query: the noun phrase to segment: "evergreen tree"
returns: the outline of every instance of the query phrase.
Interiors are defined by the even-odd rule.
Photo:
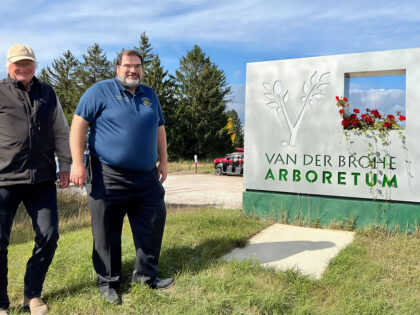
[[[143,76],[143,83],[149,86],[154,89],[154,90],[158,96],[163,94],[168,83],[168,71],[165,71],[161,63],[160,59],[157,54],[152,61],[150,65],[148,73]]]
[[[174,77],[169,75],[167,70],[165,71],[157,54],[150,64],[148,73],[144,75],[143,82],[147,85],[154,89],[159,99],[166,122],[165,129],[166,129],[168,148],[168,154],[170,159],[178,159],[180,156],[177,149],[174,145],[176,142],[176,138],[178,133],[177,123],[178,125],[177,112],[177,101],[175,95],[175,90],[176,86]]]
[[[40,81],[47,83],[51,85],[51,79],[48,73],[47,68],[43,68],[36,76]]]
[[[183,148],[182,156],[186,158],[190,158],[195,154],[204,157],[211,157],[217,154],[224,153],[232,148],[231,142],[225,126],[227,121],[226,106],[230,92],[230,88],[227,84],[226,77],[223,71],[207,57],[200,47],[194,45],[194,48],[181,58],[179,70],[176,71],[176,77],[178,86],[177,95],[180,106],[178,109],[177,115],[182,125],[182,134],[183,138],[178,146]]]
[[[177,115],[177,104],[175,96],[175,80],[172,76],[168,75],[168,71],[163,68],[161,61],[158,55],[153,53],[153,49],[148,36],[143,32],[140,37],[139,46],[133,48],[143,56],[143,68],[144,72],[143,77],[143,83],[151,87],[156,93],[160,102],[166,122],[165,128],[166,130],[168,148],[168,155],[170,159],[177,159],[180,157],[178,150],[175,146],[178,127],[177,129],[178,120],[176,119]]]
[[[141,54],[143,58],[143,66],[145,77],[149,76],[148,75],[149,69],[151,66],[156,56],[153,52],[153,49],[148,37],[144,31],[140,36],[139,45],[139,47],[135,46],[134,49],[135,50]]]
[[[81,87],[83,92],[95,83],[104,80],[112,78],[115,76],[115,72],[113,68],[112,62],[108,61],[106,54],[99,45],[96,43],[87,48],[87,55],[82,55],[83,61],[80,65],[78,76],[81,83]]]
[[[236,111],[232,109],[227,112],[228,120],[226,127],[227,130],[232,142],[233,147],[239,147],[243,148],[244,144],[243,128],[237,112]]]
[[[77,77],[80,64],[78,60],[73,55],[68,49],[61,57],[53,60],[52,68],[48,67],[44,68],[41,72],[41,78],[48,78],[50,84],[54,87],[67,119],[70,124],[70,122],[82,92],[78,83],[78,79]]]

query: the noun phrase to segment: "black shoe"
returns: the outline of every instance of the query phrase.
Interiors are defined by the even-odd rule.
[[[164,278],[166,279],[155,278],[155,279],[151,284],[147,284],[150,288],[158,290],[165,290],[171,287],[175,283],[173,278]]]
[[[121,304],[122,302],[121,298],[117,291],[117,289],[111,286],[107,285],[98,286],[104,300],[111,304]]]

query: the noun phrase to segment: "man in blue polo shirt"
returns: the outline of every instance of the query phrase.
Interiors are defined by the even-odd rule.
[[[133,281],[145,284],[154,289],[166,289],[174,283],[173,278],[161,279],[157,277],[159,258],[166,216],[163,183],[167,176],[167,161],[165,123],[158,98],[151,88],[141,84],[143,73],[143,57],[135,50],[126,50],[118,55],[116,67],[117,78],[96,83],[86,91],[80,100],[73,119],[70,135],[70,144],[73,161],[70,178],[73,183],[82,188],[87,176],[87,185],[89,206],[91,210],[94,244],[92,260],[98,277],[99,289],[104,299],[111,303],[120,303],[121,299],[118,290],[121,279],[121,235],[124,216],[128,214],[136,249],[136,260],[133,273]],[[88,146],[91,158],[86,169],[84,165],[83,154],[85,147],[85,138],[89,127]]]

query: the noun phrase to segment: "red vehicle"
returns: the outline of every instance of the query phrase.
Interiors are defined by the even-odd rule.
[[[244,160],[244,154],[243,149],[239,148],[235,148],[241,152],[235,152],[228,154],[222,158],[216,158],[214,161],[215,175],[238,175],[243,176]]]

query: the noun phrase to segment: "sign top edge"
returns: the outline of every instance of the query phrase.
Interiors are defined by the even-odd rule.
[[[376,54],[389,54],[412,53],[416,53],[416,52],[420,54],[420,47],[416,47],[418,48],[410,48],[390,50],[369,51],[365,52],[350,53],[325,55],[312,56],[292,58],[277,59],[262,61],[247,62],[246,64],[249,65],[267,63],[279,61],[302,60],[314,60],[329,57],[340,57],[361,56],[365,55],[366,56]]]

